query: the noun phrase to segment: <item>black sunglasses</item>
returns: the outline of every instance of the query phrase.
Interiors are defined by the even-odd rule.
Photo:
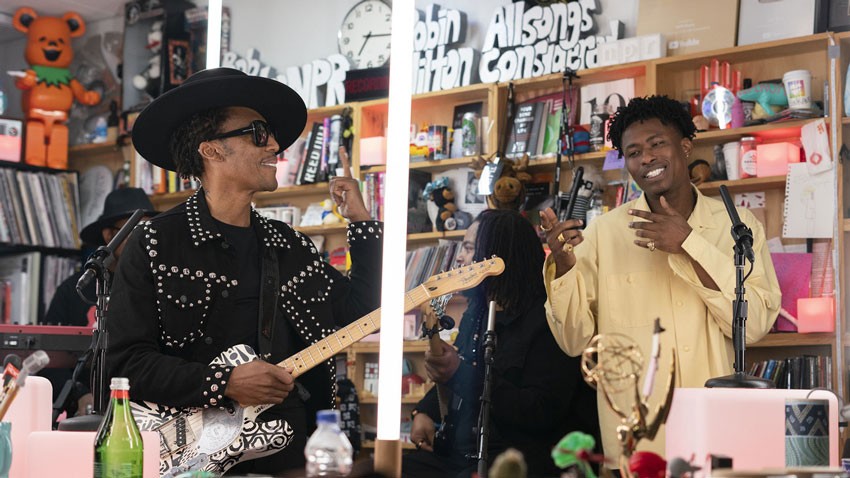
[[[267,122],[260,120],[253,120],[249,126],[231,131],[214,135],[208,140],[222,139],[244,135],[248,134],[252,135],[254,145],[258,147],[265,147],[268,143],[269,137],[273,134],[270,126]],[[278,154],[282,151],[278,150],[275,154]]]

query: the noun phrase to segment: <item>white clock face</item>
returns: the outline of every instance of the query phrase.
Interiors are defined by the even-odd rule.
[[[353,69],[359,69],[383,66],[390,56],[391,7],[379,0],[364,0],[353,7],[345,16],[338,34],[338,44],[340,53],[346,56],[352,64]]]

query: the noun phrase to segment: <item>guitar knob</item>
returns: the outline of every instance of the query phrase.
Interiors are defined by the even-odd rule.
[[[440,325],[442,329],[453,329],[455,326],[455,320],[451,317],[447,315],[442,315],[439,320]]]

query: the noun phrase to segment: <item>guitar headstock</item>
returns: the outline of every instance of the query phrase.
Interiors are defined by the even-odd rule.
[[[504,262],[501,258],[495,256],[491,258],[460,267],[456,269],[433,276],[422,283],[428,292],[429,297],[435,297],[455,292],[472,288],[481,283],[486,277],[498,275],[503,272],[505,267]]]

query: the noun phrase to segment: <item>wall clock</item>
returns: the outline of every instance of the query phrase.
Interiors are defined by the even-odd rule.
[[[338,45],[340,53],[347,57],[354,69],[370,68],[383,66],[388,61],[390,53],[391,12],[390,6],[379,0],[363,0],[355,5],[345,16],[338,33]]]

